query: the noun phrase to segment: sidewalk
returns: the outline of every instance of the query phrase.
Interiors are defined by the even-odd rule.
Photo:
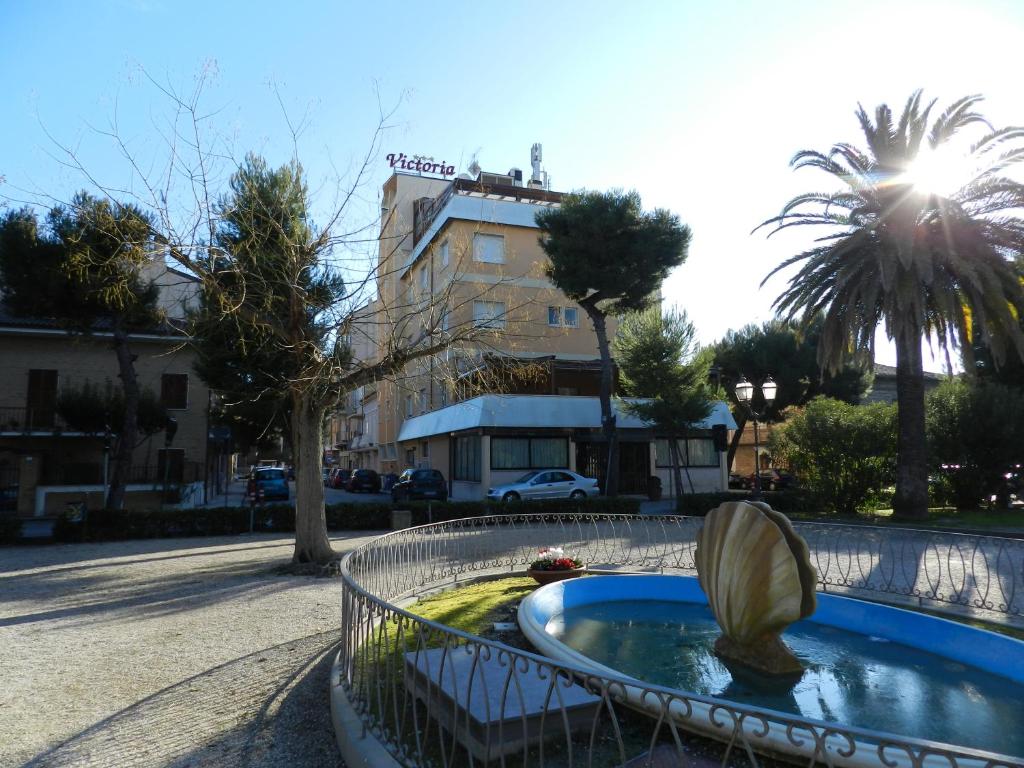
[[[294,539],[277,535],[3,548],[0,553],[0,641],[3,684],[0,694],[0,766],[177,766],[336,768],[340,764],[327,707],[326,684],[332,651],[338,637],[339,593],[337,580],[274,575],[274,567],[289,562]],[[335,549],[347,550],[372,536],[334,538]]]

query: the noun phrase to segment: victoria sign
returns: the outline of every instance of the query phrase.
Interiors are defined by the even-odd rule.
[[[443,160],[439,163],[434,161],[434,158],[420,155],[409,157],[403,153],[391,153],[386,156],[391,168],[397,168],[422,172],[435,173],[444,176],[452,176],[456,173],[453,165],[447,165]]]

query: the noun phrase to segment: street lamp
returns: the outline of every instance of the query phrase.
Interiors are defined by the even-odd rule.
[[[742,377],[735,387],[736,399],[749,410],[754,420],[754,436],[755,458],[753,491],[752,498],[759,499],[762,494],[760,471],[759,442],[759,431],[758,420],[762,418],[775,399],[777,391],[777,385],[770,376],[761,383],[762,405],[759,409],[755,407],[754,400],[756,385]]]

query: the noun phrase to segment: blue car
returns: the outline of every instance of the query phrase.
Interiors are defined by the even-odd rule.
[[[257,490],[262,491],[263,500],[289,500],[289,489],[286,470],[282,468],[267,467],[269,468],[258,468],[253,471],[252,480]]]

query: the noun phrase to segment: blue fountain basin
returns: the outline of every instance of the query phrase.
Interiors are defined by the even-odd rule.
[[[943,744],[955,744],[962,757],[959,765],[983,764],[1002,755],[1024,753],[1024,643],[1005,636],[936,617],[839,596],[819,594],[815,616],[790,627],[783,637],[808,669],[794,686],[727,668],[710,650],[718,631],[697,578],[681,576],[605,576],[554,583],[532,593],[519,608],[519,622],[525,634],[543,654],[604,674],[614,674],[637,682],[626,691],[631,705],[656,711],[662,698],[644,692],[654,685],[696,694],[671,704],[682,727],[729,739],[735,721],[714,708],[714,700],[731,702],[763,715],[743,721],[744,732],[754,748],[806,757],[823,748],[837,765],[910,765],[933,749],[941,752]],[[785,728],[797,718],[824,734],[828,722],[850,730],[850,739],[835,735],[822,742]],[[907,747],[879,747],[892,732]],[[924,758],[923,764],[950,765],[944,757]]]

